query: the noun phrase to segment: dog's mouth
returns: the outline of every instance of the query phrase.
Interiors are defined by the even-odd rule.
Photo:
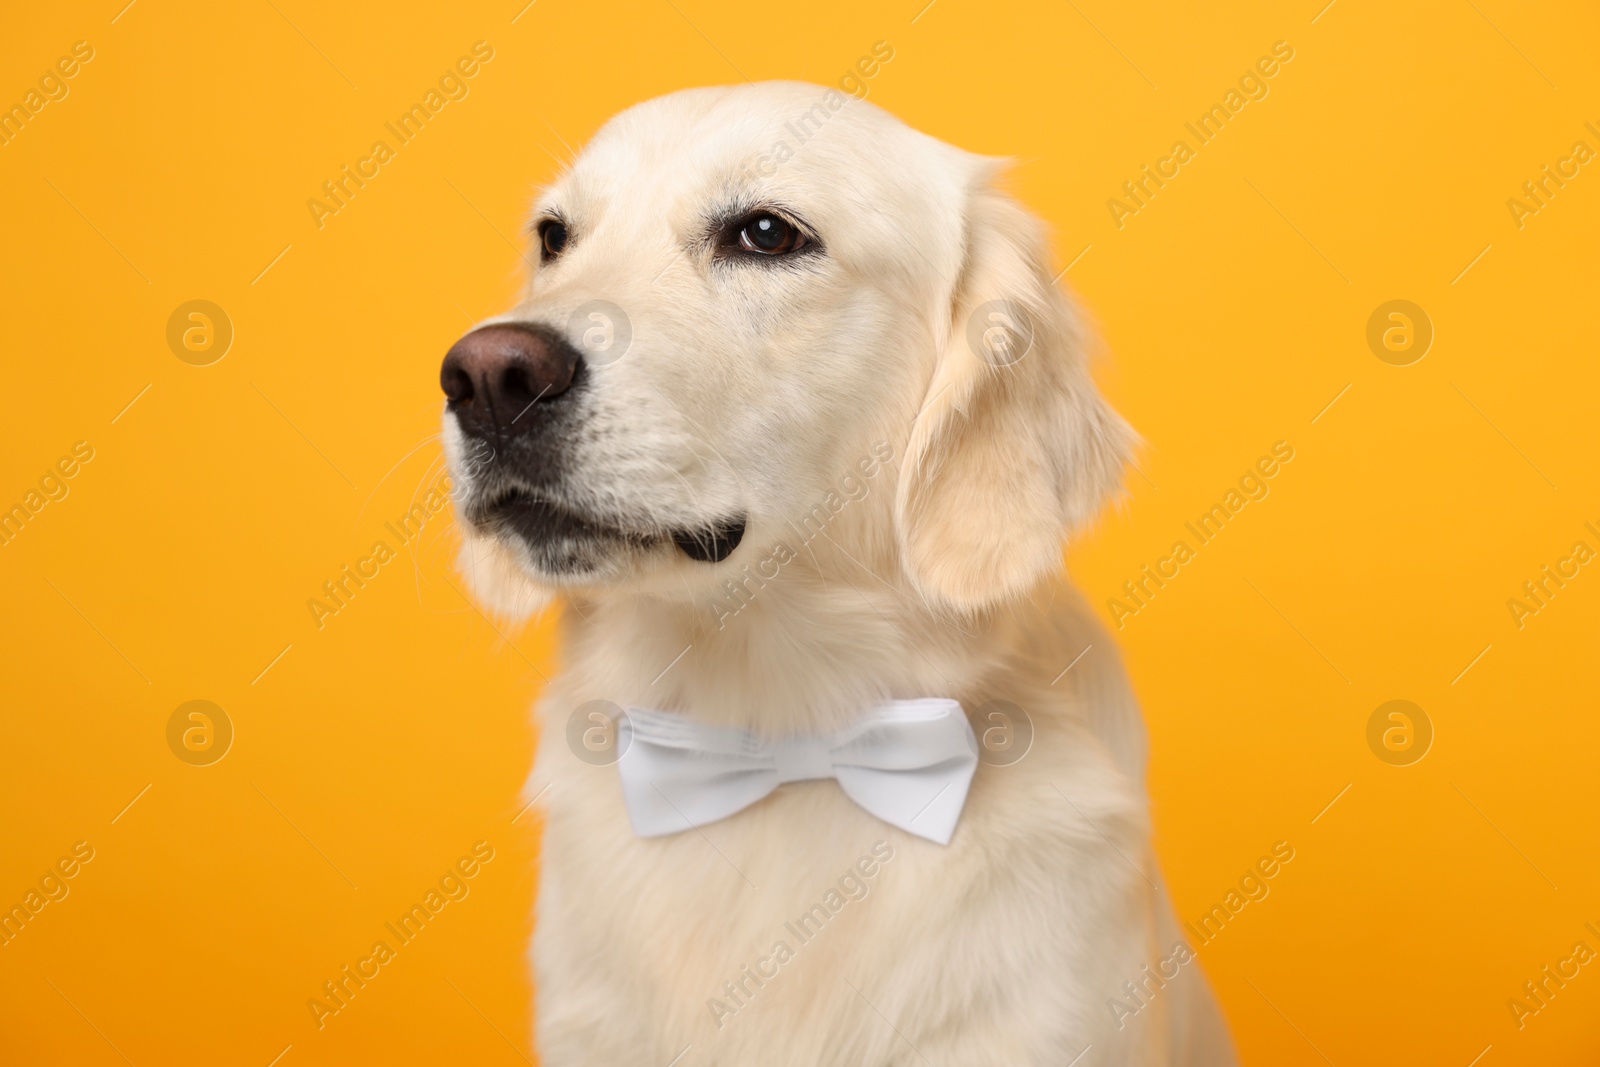
[[[747,521],[742,517],[695,527],[648,532],[582,514],[518,486],[498,492],[479,507],[469,509],[469,520],[480,529],[505,536],[514,535],[537,549],[560,544],[593,548],[629,546],[644,548],[669,540],[688,557],[698,562],[717,563],[727,559],[741,542]]]
[[[624,541],[639,539],[621,528],[589,518],[521,488],[510,488],[496,494],[480,507],[473,509],[470,518],[478,527],[502,534],[514,534],[536,546],[558,541],[577,542]]]
[[[671,536],[673,541],[684,554],[697,561],[716,563],[723,561],[736,549],[744,534],[746,521],[742,518],[694,530],[674,531]]]

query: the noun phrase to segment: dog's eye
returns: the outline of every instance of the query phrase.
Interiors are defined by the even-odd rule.
[[[558,220],[548,219],[540,223],[538,228],[541,244],[541,259],[547,262],[558,256],[567,244],[568,234],[566,226]]]
[[[743,223],[737,234],[739,246],[744,251],[765,255],[781,255],[796,251],[807,244],[806,236],[794,226],[778,216],[768,213],[761,213],[751,217]]]

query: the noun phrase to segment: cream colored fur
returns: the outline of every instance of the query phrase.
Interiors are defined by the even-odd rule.
[[[534,944],[536,1042],[544,1067],[1003,1065],[1232,1064],[1232,1051],[1197,961],[1158,989],[1145,975],[1180,939],[1149,842],[1142,724],[1112,643],[1062,575],[1062,540],[1115,493],[1133,436],[1094,389],[1075,311],[1055,283],[1041,226],[996,186],[997,164],[920,135],[877,108],[814,85],[771,83],[679,92],[619,114],[539,201],[572,220],[571,249],[535,273],[523,302],[496,321],[530,320],[565,327],[575,307],[599,297],[627,310],[634,342],[588,382],[564,505],[639,529],[662,529],[747,514],[742,545],[722,564],[693,562],[668,543],[620,551],[592,574],[538,574],[521,548],[468,533],[461,561],[474,590],[497,611],[525,615],[562,592],[563,666],[538,703],[542,743],[528,789],[545,819]],[[878,699],[953,696],[971,711],[999,698],[1025,709],[1036,736],[1014,765],[980,764],[952,844],[943,848],[873,820],[829,781],[794,783],[728,820],[675,836],[639,840],[629,828],[614,767],[582,763],[565,740],[573,709],[597,698],[775,734],[838,728]],[[692,240],[710,205],[729,198],[793,209],[820,235],[825,252],[795,268],[718,263]],[[969,342],[968,321],[994,300],[1028,320],[1033,342],[1015,362],[987,360]],[[837,896],[842,875],[876,848],[883,854],[859,901]],[[465,441],[448,415],[445,438],[461,492],[473,488]],[[786,926],[821,902],[830,918],[803,944]],[[1136,1015],[1112,1011],[1110,997],[1132,1005],[1125,981],[1145,986]],[[760,562],[782,544],[793,554],[771,578]],[[780,967],[770,953],[780,939],[794,952]],[[862,475],[876,445],[893,456]],[[744,967],[774,972],[757,984]]]

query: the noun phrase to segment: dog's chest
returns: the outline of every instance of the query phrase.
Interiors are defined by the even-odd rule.
[[[1087,1003],[1114,970],[1132,965],[1138,946],[1096,944],[1102,929],[1141,929],[1139,897],[1126,872],[1109,867],[1103,841],[1090,842],[1064,819],[1015,809],[1020,778],[985,778],[1005,768],[982,768],[952,845],[941,846],[898,832],[856,807],[831,780],[792,783],[730,819],[670,837],[640,840],[629,829],[614,768],[579,766],[557,751],[542,754],[538,777],[550,786],[534,956],[540,985],[541,1047],[559,1064],[562,1028],[589,1032],[577,1043],[613,1042],[611,1063],[667,1062],[688,1048],[687,1063],[896,1062],[897,1020],[926,1025],[979,1013],[1057,1020],[1062,1005]],[[1032,1045],[1051,1041],[1050,1033],[1015,1033],[1006,1039]],[[990,1003],[1004,990],[1005,1008]]]

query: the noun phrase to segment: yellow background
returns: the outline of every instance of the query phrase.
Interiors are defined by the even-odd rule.
[[[1596,700],[1600,567],[1592,562],[1519,630],[1505,602],[1600,523],[1594,330],[1600,165],[1592,162],[1519,230],[1505,202],[1600,123],[1597,17],[1581,5],[1474,0],[1223,5],[911,3],[734,4],[704,0],[366,5],[112,1],[85,6],[11,5],[0,41],[0,102],[16,101],[80,38],[96,55],[0,154],[5,255],[0,256],[0,506],[11,507],[80,439],[96,454],[0,555],[4,655],[0,903],[10,906],[80,839],[96,856],[0,955],[0,1062],[21,1064],[522,1063],[531,1023],[523,954],[536,876],[537,828],[516,800],[536,742],[526,709],[555,665],[550,625],[499,631],[458,593],[448,511],[319,631],[305,601],[367,551],[437,472],[438,362],[453,338],[515,293],[518,232],[533,190],[616,109],[682,86],[779,77],[834,83],[881,39],[895,55],[869,82],[871,100],[958,146],[1016,157],[1015,190],[1054,227],[1057,256],[1106,341],[1101,385],[1148,441],[1124,503],[1068,551],[1075,578],[1101,607],[1280,439],[1296,458],[1117,635],[1150,723],[1156,840],[1181,918],[1195,921],[1278,839],[1296,858],[1202,953],[1248,1064],[1579,1064],[1600,1055],[1600,964],[1590,964],[1519,1031],[1506,1002],[1600,923]],[[305,1004],[480,839],[497,849],[470,889],[319,1032]],[[480,38],[496,50],[469,89],[319,231],[305,205]],[[1269,87],[1120,230],[1105,203],[1175,140],[1279,39],[1296,50]],[[1368,315],[1391,298],[1417,302],[1437,332],[1426,358],[1406,368],[1381,363],[1364,340]],[[220,763],[189,767],[166,746],[167,718],[192,698],[224,707],[237,735]],[[223,306],[237,335],[220,363],[191,367],[167,348],[167,317],[192,298]],[[1420,763],[1390,767],[1366,745],[1367,717],[1390,698],[1416,702],[1437,734]]]

